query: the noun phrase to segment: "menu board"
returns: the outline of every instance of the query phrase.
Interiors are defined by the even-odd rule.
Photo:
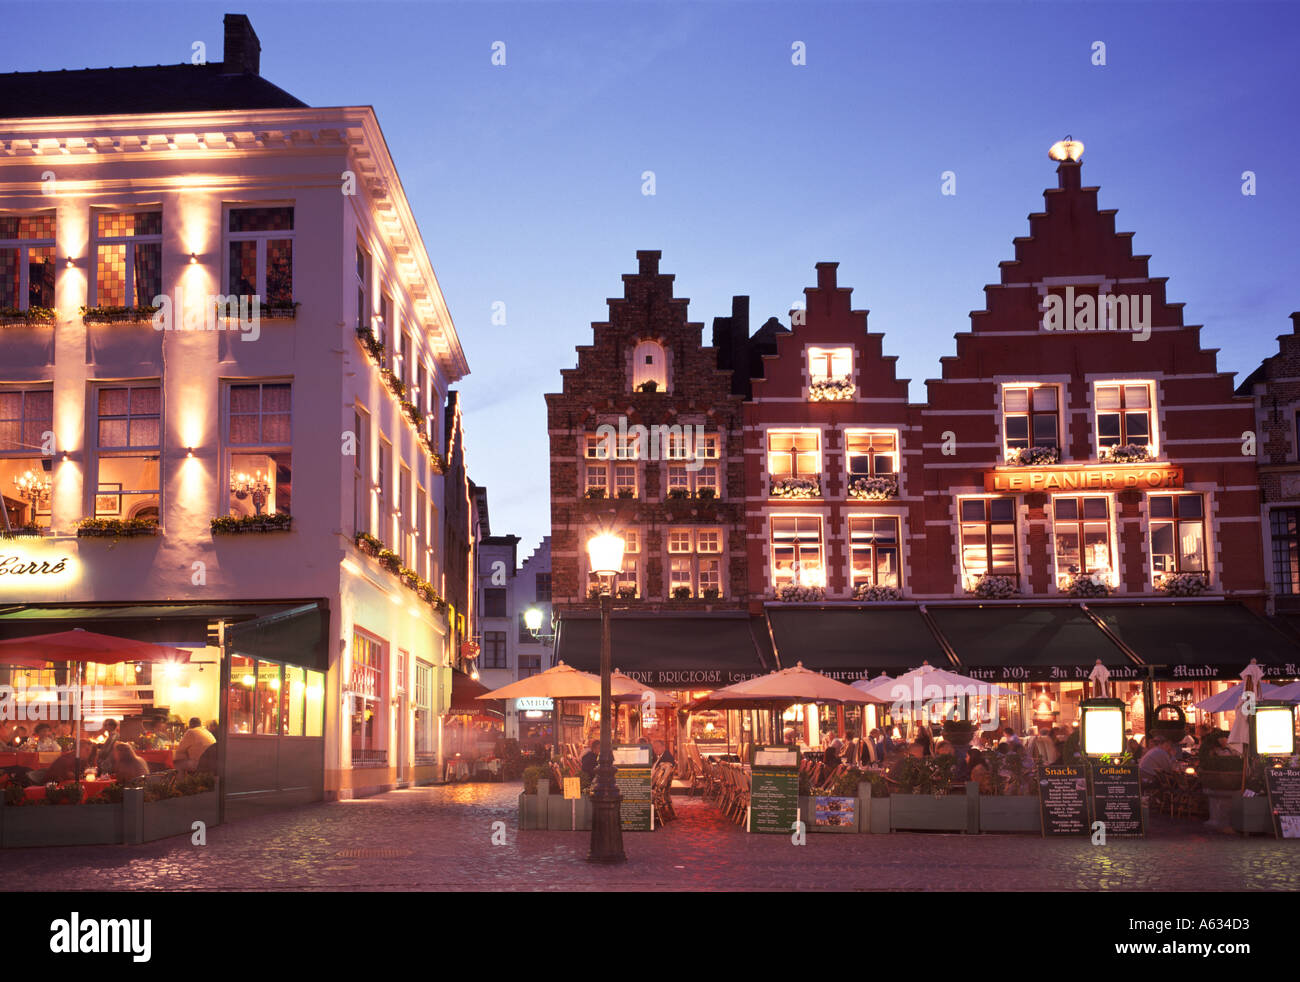
[[[1104,823],[1106,836],[1145,836],[1145,829],[1143,823],[1141,789],[1138,764],[1134,762],[1127,764],[1095,763],[1092,770],[1092,805],[1093,819]]]
[[[648,745],[633,744],[631,745],[618,745],[613,748],[613,761],[616,767],[635,766],[648,766],[652,763],[650,757],[652,748]]]
[[[813,802],[811,821],[812,826],[826,828],[844,828],[856,831],[857,821],[856,811],[857,797],[846,797],[826,796],[828,797],[814,797]]]
[[[621,826],[623,830],[652,830],[651,767],[619,767],[616,771],[616,785],[622,797],[621,806]]]
[[[1285,839],[1300,838],[1300,767],[1289,766],[1283,767],[1270,767],[1265,768],[1266,786],[1276,837]]]
[[[1039,781],[1039,793],[1043,835],[1087,835],[1089,831],[1087,788],[1087,776],[1083,764],[1058,763],[1041,765]]]
[[[772,759],[769,754],[779,752],[790,764],[772,765],[755,763],[751,768],[751,789],[748,831],[791,834],[798,818],[798,753],[785,747],[755,747],[753,754],[754,761]]]

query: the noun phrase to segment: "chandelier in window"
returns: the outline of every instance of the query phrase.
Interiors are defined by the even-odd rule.
[[[35,506],[47,502],[51,495],[51,479],[48,475],[29,469],[24,473],[13,478],[19,496],[29,501]]]
[[[270,490],[270,485],[259,470],[254,476],[247,473],[235,473],[231,475],[230,490],[236,499],[241,501],[251,498],[256,514],[261,514]]]

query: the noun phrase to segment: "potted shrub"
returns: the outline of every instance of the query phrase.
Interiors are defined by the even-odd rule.
[[[672,594],[674,600],[689,600],[692,596],[691,588],[683,586],[678,586],[673,589]]]
[[[718,495],[715,488],[707,486],[698,488],[696,496],[700,501],[709,502],[715,500]]]
[[[654,380],[647,380],[637,386],[637,391],[640,393],[654,393],[658,391],[658,383]]]
[[[985,765],[990,771],[993,794],[978,794],[979,810],[979,826],[981,832],[1023,832],[1042,833],[1041,814],[1035,765],[1019,753],[1000,754],[991,752],[984,754]]]
[[[548,812],[547,799],[550,794],[550,766],[540,765],[525,768],[523,772],[523,789],[519,797],[519,826],[520,830],[546,829]]]
[[[219,824],[219,807],[215,775],[198,773],[179,776],[168,793],[151,795],[146,791],[143,807],[141,837],[143,842],[191,832],[193,821],[202,821],[210,827]]]
[[[945,740],[957,746],[969,746],[977,729],[976,724],[970,720],[950,719],[945,719],[942,724],[942,735]]]
[[[602,487],[592,487],[585,490],[584,497],[588,500],[603,500],[606,496],[606,489]]]

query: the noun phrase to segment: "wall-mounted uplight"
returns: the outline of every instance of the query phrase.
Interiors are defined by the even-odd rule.
[[[186,458],[194,458],[194,448],[190,447],[186,447]]]
[[[65,267],[70,269],[74,267],[75,261],[72,256],[68,256],[65,260]]]
[[[198,258],[196,253],[191,253],[189,259],[189,263],[192,265],[196,265],[198,262]]]

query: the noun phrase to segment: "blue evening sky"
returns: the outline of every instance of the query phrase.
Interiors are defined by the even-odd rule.
[[[706,334],[735,294],[750,294],[754,328],[801,298],[819,260],[839,261],[841,285],[850,286],[919,400],[983,294],[1056,176],[1046,148],[1068,132],[1085,142],[1084,175],[1157,274],[1169,277],[1168,292],[1238,380],[1272,352],[1300,302],[1297,176],[1297,39],[1300,11],[1287,3],[836,3],[369,3],[4,4],[6,71],[186,62],[195,39],[220,58],[224,11],[247,12],[263,44],[262,75],[312,105],[374,105],[472,367],[464,383],[471,475],[488,488],[493,532],[520,534],[524,556],[549,529],[548,454],[543,393],[559,389],[561,368],[570,367],[641,249],[657,249]],[[940,195],[940,174],[955,171],[957,195]],[[1257,172],[1258,195],[1240,193],[1244,170]],[[491,65],[491,45],[506,41],[507,66]],[[1106,42],[1106,66],[1091,65],[1092,42]],[[790,64],[794,41],[806,43],[807,66]],[[507,325],[491,324],[493,302],[506,303]],[[641,194],[645,170],[656,175],[657,194]]]

